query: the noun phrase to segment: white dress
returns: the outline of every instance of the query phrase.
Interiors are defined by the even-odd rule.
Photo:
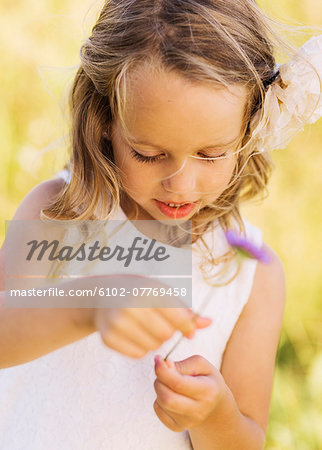
[[[192,448],[188,431],[173,432],[160,421],[154,412],[153,405],[156,396],[153,386],[155,378],[153,357],[157,354],[165,355],[181,335],[178,331],[155,352],[149,352],[143,359],[134,359],[120,354],[104,345],[98,332],[30,362],[17,366],[0,370],[0,450],[126,450],[186,450]],[[174,362],[196,354],[201,355],[219,369],[227,342],[251,292],[257,261],[250,259],[244,260],[241,271],[231,283],[222,287],[211,287],[203,279],[198,266],[198,257],[193,257],[193,309],[197,310],[205,299],[212,297],[203,315],[213,318],[211,326],[197,331],[195,339],[183,339],[170,357]],[[207,243],[215,242],[219,255],[227,244],[221,228],[216,226],[215,231],[206,234]],[[262,241],[261,231],[244,220],[248,237],[259,246]],[[120,208],[115,218],[126,219],[124,212]]]

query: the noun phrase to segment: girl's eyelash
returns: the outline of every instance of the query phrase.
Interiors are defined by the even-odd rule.
[[[162,155],[150,156],[146,156],[142,155],[134,150],[135,149],[131,148],[131,153],[132,157],[143,163],[153,163],[159,161],[162,157]],[[211,157],[204,155],[205,156],[204,158],[205,162],[210,163],[215,163],[217,158],[219,158],[223,157],[227,155],[227,152],[224,153],[219,155],[215,157]],[[210,158],[216,158],[214,159],[208,159]]]
[[[144,156],[137,152],[132,148],[131,149],[131,153],[132,157],[136,159],[141,162],[146,163],[152,163],[158,161],[160,158],[161,160],[162,155],[151,156],[151,157]]]
[[[224,153],[216,156],[217,157],[212,157],[205,155],[204,154],[204,158],[205,162],[210,163],[215,163],[218,158],[225,157],[227,154],[227,152]],[[210,159],[210,158],[214,158],[215,159]]]

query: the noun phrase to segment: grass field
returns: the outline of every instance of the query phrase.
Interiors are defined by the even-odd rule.
[[[284,264],[287,278],[287,302],[284,323],[278,352],[269,428],[266,449],[312,450],[322,448],[322,348],[322,288],[321,265],[322,243],[322,175],[322,120],[317,125],[309,127],[290,144],[286,150],[278,150],[273,153],[276,169],[269,185],[270,195],[261,205],[244,205],[243,210],[245,217],[263,230],[264,239],[280,256]],[[38,183],[53,176],[61,166],[66,157],[66,142],[63,137],[67,130],[67,122],[64,99],[79,59],[78,54],[81,41],[85,38],[94,22],[96,12],[100,3],[71,0],[54,0],[43,2],[32,0],[17,1],[3,0],[0,6],[1,25],[0,30],[1,71],[0,76],[0,95],[2,102],[0,110],[1,161],[0,170],[0,238],[4,237],[4,221],[11,218],[23,197]],[[288,0],[281,2],[267,0],[259,2],[269,12],[292,23],[296,21],[306,25],[317,26],[322,23],[322,4],[320,0]],[[300,35],[295,39],[299,43],[304,42],[306,36]]]

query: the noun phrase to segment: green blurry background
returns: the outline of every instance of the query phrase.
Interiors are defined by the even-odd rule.
[[[247,205],[243,210],[245,217],[262,228],[265,241],[275,249],[284,263],[287,279],[287,303],[283,329],[278,352],[267,445],[266,449],[322,449],[322,320],[321,316],[322,296],[321,258],[322,250],[322,175],[322,120],[293,140],[287,149],[273,152],[276,168],[270,183],[270,196],[260,205]],[[79,46],[88,34],[102,2],[67,0],[48,0],[44,2],[33,0],[2,0],[0,7],[0,96],[1,100],[0,115],[1,162],[0,167],[0,236],[2,242],[4,235],[4,221],[11,218],[22,199],[36,184],[53,176],[61,167],[66,157],[66,141],[63,136],[67,131],[66,94],[79,60]],[[281,2],[267,0],[259,2],[268,13],[292,25],[295,21],[312,26],[322,26],[322,0],[289,0]],[[301,44],[307,39],[307,35],[295,36],[295,42]]]

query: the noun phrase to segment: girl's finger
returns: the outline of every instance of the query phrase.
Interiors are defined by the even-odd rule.
[[[179,394],[184,395],[194,400],[200,400],[204,398],[209,388],[211,389],[213,381],[206,375],[193,376],[180,374],[176,368],[169,367],[169,365],[161,358],[157,356],[155,359],[155,372],[158,379],[171,390]]]
[[[148,351],[157,349],[161,346],[162,342],[154,337],[150,332],[145,329],[127,309],[123,309],[116,320],[113,323],[110,331],[112,332],[116,331],[120,334],[140,347],[141,347]]]
[[[113,332],[106,336],[101,333],[101,337],[104,344],[110,348],[120,353],[133,358],[141,358],[145,356],[147,352],[146,350],[133,342],[117,332]]]
[[[195,317],[195,315],[193,311],[187,308],[156,308],[160,314],[164,316],[172,325],[175,329],[180,330],[183,334],[187,336],[195,331],[195,329],[201,326],[204,327],[210,325],[212,319],[209,319],[206,324],[204,318],[201,320]]]
[[[169,387],[164,384],[157,378],[154,383],[154,388],[158,398],[158,402],[164,409],[176,414],[181,415],[190,415],[192,411],[196,408],[196,400],[180,394],[171,390]]]
[[[197,328],[204,328],[208,326],[212,323],[212,319],[208,317],[197,316],[197,317],[193,319],[195,322]]]
[[[169,415],[159,404],[157,400],[154,403],[153,407],[157,416],[163,424],[173,431],[178,432],[178,431],[182,431],[182,429],[176,421],[176,420]]]
[[[176,368],[178,372],[182,375],[209,375],[214,373],[218,373],[218,369],[217,369],[205,358],[200,355],[193,355],[187,358],[176,362]]]
[[[165,318],[154,309],[148,308],[127,308],[128,313],[132,315],[139,322],[141,326],[149,332],[156,340],[160,342],[160,346],[164,342],[171,338],[176,330]]]

